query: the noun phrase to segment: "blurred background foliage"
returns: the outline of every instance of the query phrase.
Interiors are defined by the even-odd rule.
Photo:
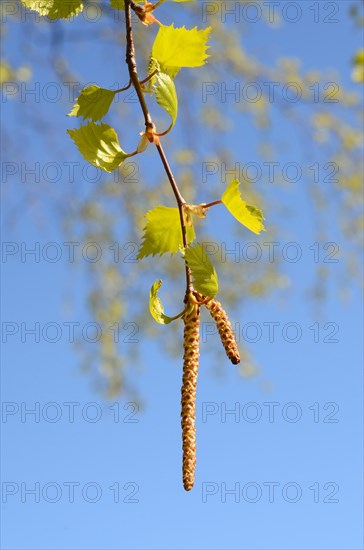
[[[259,52],[249,49],[249,37],[255,26],[245,21],[233,26],[222,22],[218,15],[202,22],[200,3],[163,5],[156,16],[167,24],[213,26],[210,62],[198,70],[185,70],[176,80],[180,106],[179,121],[176,128],[165,140],[167,153],[184,196],[191,203],[208,202],[220,197],[225,184],[220,172],[206,184],[203,180],[202,163],[207,161],[231,170],[250,161],[243,151],[251,133],[256,137],[254,161],[260,163],[290,159],[304,166],[299,198],[309,203],[312,213],[312,233],[316,242],[340,242],[341,269],[335,271],[335,289],[340,298],[348,297],[353,280],[360,272],[358,253],[362,245],[362,113],[363,51],[358,48],[348,60],[347,75],[336,74],[334,58],[325,72],[314,67],[307,69],[296,57],[278,57],[273,64],[262,48]],[[150,147],[147,154],[121,166],[118,174],[101,174],[95,183],[50,186],[18,184],[17,201],[12,201],[13,189],[4,188],[12,224],[21,203],[34,212],[34,223],[58,223],[66,241],[94,242],[111,252],[99,261],[86,264],[88,296],[84,296],[91,318],[105,327],[122,326],[124,337],[117,343],[112,330],[103,330],[97,349],[78,342],[80,361],[106,395],[113,396],[123,391],[130,395],[135,392],[129,372],[138,365],[137,346],[124,345],[125,333],[131,339],[140,326],[144,334],[157,339],[172,354],[181,353],[181,327],[178,323],[166,329],[156,326],[147,312],[150,286],[156,278],[166,279],[162,294],[168,314],[179,312],[184,290],[184,273],[179,260],[169,258],[136,260],[145,214],[152,207],[160,204],[173,205],[173,198],[162,168]],[[20,94],[8,94],[5,107],[16,101],[18,117],[17,128],[3,127],[3,135],[7,138],[4,152],[10,160],[22,159],[27,142],[34,138],[48,153],[48,157],[60,161],[68,158],[71,146],[64,131],[57,131],[61,116],[69,111],[81,88],[92,82],[109,87],[99,62],[104,60],[120,86],[127,84],[127,71],[124,65],[125,35],[122,11],[117,16],[107,2],[84,2],[88,20],[50,22],[27,16],[17,2],[6,2],[10,14],[4,19],[1,27],[5,54],[0,66],[2,93],[6,95],[10,83],[58,82],[75,92],[71,101],[67,96],[58,108],[21,101]],[[274,261],[245,262],[242,267],[215,254],[213,259],[221,280],[219,298],[232,316],[248,301],[265,299],[277,291],[285,298],[292,283],[285,263]],[[245,199],[263,209],[266,216],[268,231],[261,241],[276,242],[300,239],[293,222],[301,205],[292,195],[292,184],[277,176],[272,183],[243,181]],[[228,89],[237,83],[242,87],[252,82],[258,83],[264,94],[256,101],[230,101],[215,103],[201,100],[202,83],[225,83]],[[118,100],[110,121],[117,130],[121,128],[126,140],[134,144],[139,131],[144,130],[139,108],[131,94],[126,100]],[[147,28],[135,21],[134,29],[140,76],[147,74],[148,57],[157,27]],[[299,104],[270,99],[266,82],[295,83],[304,94]],[[306,290],[314,306],[324,302],[328,282],[326,266],[318,262],[313,284]],[[363,15],[363,1],[342,2],[352,21],[352,31],[357,33],[359,47]],[[206,223],[198,225],[199,241],[219,244],[220,228],[215,226],[212,214]],[[312,166],[316,161],[322,166],[339,166],[339,174],[320,186]],[[247,348],[242,348],[242,375],[256,375],[257,367]],[[251,242],[252,238],[238,226],[227,244],[228,249]],[[327,103],[314,97],[329,82],[334,82],[336,103]],[[284,135],[288,124],[303,155],[297,159]],[[6,47],[17,32],[19,58],[13,60]],[[151,109],[160,128],[166,125],[165,115],[153,104]],[[274,25],[278,34],[285,22],[276,19],[272,24],[262,3],[266,26]],[[211,354],[221,353],[217,341]],[[345,87],[341,81],[350,78],[352,85]],[[85,269],[83,264],[73,269]]]

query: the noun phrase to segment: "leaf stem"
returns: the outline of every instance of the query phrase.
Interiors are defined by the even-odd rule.
[[[123,92],[127,90],[131,87],[132,83],[131,79],[130,78],[129,83],[126,87],[116,90],[115,89],[115,93],[119,93]]]
[[[142,85],[149,81],[158,71],[158,69],[155,69],[153,72],[144,79],[141,81],[140,82],[141,86]]]
[[[142,85],[148,82],[158,71],[158,69],[155,69],[153,72],[144,79],[141,81],[138,82]],[[129,83],[126,87],[116,90],[115,89],[115,93],[120,93],[128,90],[132,85],[132,81],[130,78]]]
[[[155,4],[154,5],[152,9],[154,10],[155,9],[165,2],[165,0],[160,0]]]
[[[181,312],[177,315],[173,317],[169,317],[170,320],[173,321],[178,319],[182,317],[188,312],[189,307],[187,305],[182,312]]]
[[[173,127],[173,123],[171,123],[171,124],[168,128],[168,129],[161,133],[156,133],[155,135],[159,137],[162,137],[166,135],[170,132]]]
[[[125,0],[126,46],[126,61],[128,68],[131,82],[136,91],[141,108],[144,116],[147,136],[149,133],[155,134],[155,126],[147,106],[141,84],[138,77],[137,67],[132,29],[131,14],[131,9],[139,8],[132,0]],[[187,230],[184,212],[184,206],[186,202],[181,194],[166,156],[163,147],[157,138],[155,144],[171,186],[177,202],[180,218],[183,245],[185,249],[188,245],[187,234]],[[185,260],[186,280],[186,288],[185,303],[188,299],[188,295],[193,291],[192,278],[190,269]]]
[[[207,209],[213,206],[217,205],[222,204],[222,200],[218,200],[207,204],[202,205],[204,209]]]

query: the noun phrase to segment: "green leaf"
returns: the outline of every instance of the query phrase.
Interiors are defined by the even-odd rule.
[[[233,180],[223,194],[221,200],[230,213],[243,225],[256,234],[260,234],[261,231],[266,231],[263,223],[264,219],[263,212],[254,206],[249,205],[243,200],[242,200],[239,188],[240,184],[239,180]]]
[[[212,27],[202,30],[198,30],[197,27],[189,30],[184,27],[175,28],[173,24],[170,26],[161,25],[153,45],[152,52],[152,57],[158,60],[164,71],[172,76],[182,67],[197,67],[203,65],[208,57],[206,51],[208,47],[207,42]]]
[[[214,267],[211,262],[203,246],[199,243],[196,243],[186,248],[185,253],[185,258],[192,274],[194,286],[196,290],[205,296],[213,298],[218,293],[218,277]]]
[[[179,251],[183,244],[182,234],[179,211],[178,208],[172,208],[163,206],[159,206],[149,211],[146,215],[147,223],[144,229],[143,241],[138,254],[138,259],[151,255],[162,255],[168,252],[174,254]],[[193,226],[187,225],[187,237],[190,244],[195,238],[195,234]]]
[[[102,88],[96,85],[91,85],[81,90],[81,94],[76,100],[76,102],[68,116],[80,116],[84,119],[92,119],[93,121],[97,121],[107,114],[116,92],[114,91]]]
[[[42,16],[48,16],[52,20],[64,18],[67,19],[80,13],[83,9],[83,2],[80,0],[21,0],[22,4],[29,9],[35,11]]]
[[[178,99],[176,90],[175,85],[173,81],[170,76],[164,73],[158,73],[155,83],[155,87],[156,99],[158,103],[170,116],[172,120],[171,128],[173,127],[176,121],[178,113]]]
[[[113,128],[105,124],[96,124],[91,121],[88,125],[82,126],[78,129],[72,130],[66,130],[74,141],[80,152],[86,160],[96,167],[108,172],[115,170],[129,155],[123,151],[120,147],[117,134]]]
[[[164,308],[162,302],[158,296],[158,292],[162,284],[162,280],[157,280],[153,285],[150,291],[149,309],[152,316],[159,324],[165,324],[163,325],[170,324],[175,318],[168,317],[164,313]]]

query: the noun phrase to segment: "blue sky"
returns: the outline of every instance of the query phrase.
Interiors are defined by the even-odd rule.
[[[81,372],[66,322],[77,322],[82,329],[94,320],[78,303],[88,288],[84,276],[71,267],[65,256],[55,263],[28,256],[22,262],[21,247],[40,242],[40,251],[49,242],[64,243],[64,236],[48,211],[43,219],[23,209],[21,186],[10,187],[16,177],[4,180],[3,220],[9,220],[9,208],[17,204],[15,224],[2,223],[2,241],[20,246],[18,253],[2,256],[2,547],[6,549],[93,549],[149,549],[356,550],[362,548],[363,381],[362,376],[362,320],[361,293],[356,282],[351,283],[351,300],[339,301],[336,285],[343,261],[326,265],[329,272],[328,297],[319,315],[307,298],[307,288],[314,278],[312,213],[301,188],[277,195],[284,205],[302,198],[302,206],[289,226],[303,254],[298,263],[285,263],[286,272],[294,282],[289,288],[263,301],[237,308],[233,324],[260,367],[259,377],[243,379],[229,362],[220,365],[208,344],[217,338],[209,335],[210,325],[203,325],[197,407],[198,459],[195,488],[186,494],[181,485],[180,387],[182,359],[172,358],[163,348],[169,327],[162,327],[152,342],[140,326],[135,341],[127,344],[140,353],[140,366],[129,373],[143,400],[143,408],[127,399],[104,401],[86,373]],[[314,23],[310,2],[299,2],[302,12],[296,23],[285,22],[279,29],[270,29],[262,20],[250,26],[245,43],[248,50],[265,56],[267,63],[279,56],[298,56],[305,67],[336,68],[344,84],[357,90],[350,80],[350,58],[359,46],[359,35],[347,14],[347,2],[331,2]],[[1,105],[7,129],[17,127],[19,134],[11,137],[26,161],[44,164],[55,159],[39,137],[42,131],[20,124],[16,98]],[[75,61],[84,81],[92,80],[93,63],[97,65],[100,85],[111,85],[114,63],[103,64],[101,54],[84,63],[86,48],[80,44]],[[290,151],[282,153],[281,163],[303,159],[291,127],[283,128],[278,119],[269,137],[293,142]],[[13,21],[7,41],[7,55],[16,65],[26,63],[27,52],[17,46],[16,37],[22,23]],[[71,192],[70,182],[35,182],[30,179],[33,194]],[[44,112],[63,132],[69,125],[63,104],[46,103]],[[231,244],[236,240],[224,212],[216,209],[211,227],[224,225],[224,239]],[[78,153],[56,139],[58,159],[80,161]],[[69,315],[63,300],[70,286],[77,305]],[[34,77],[44,85],[49,77],[40,62]],[[237,139],[239,128],[235,127],[230,135],[224,134],[227,147]],[[253,158],[254,147],[244,140],[246,158]],[[25,330],[39,324],[39,341]],[[184,134],[177,125],[178,145],[183,146]],[[226,24],[236,30],[238,23],[228,18]],[[208,158],[208,141],[200,146]],[[339,8],[338,14],[332,16],[329,5]],[[166,17],[172,17],[172,7],[165,7]],[[54,336],[54,323],[60,331],[58,341]],[[337,18],[339,22],[325,22],[325,17]],[[88,185],[79,181],[85,196]],[[15,161],[11,153],[4,161]]]

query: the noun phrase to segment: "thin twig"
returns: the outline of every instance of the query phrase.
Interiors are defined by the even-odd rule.
[[[137,70],[135,55],[135,51],[132,32],[131,11],[131,0],[125,0],[126,38],[127,42],[126,55],[126,62],[129,70],[130,78],[135,89],[144,115],[145,120],[146,130],[153,130],[154,126],[145,101],[144,94],[140,85]]]
[[[167,159],[162,146],[159,142],[156,146],[164,167],[169,180],[176,199],[179,211],[182,233],[183,245],[185,249],[188,245],[187,236],[187,229],[184,214],[184,206],[186,203],[180,192],[177,184],[175,180]],[[186,301],[188,295],[192,292],[193,288],[190,268],[188,267],[187,262],[185,262],[186,278],[187,287],[186,290]]]
[[[128,68],[131,81],[136,91],[145,120],[146,132],[155,134],[155,126],[147,106],[142,88],[138,76],[132,29],[131,14],[131,7],[133,10],[133,0],[125,0],[126,32],[126,39],[127,43],[126,52],[126,61]],[[184,206],[186,202],[180,192],[162,146],[158,140],[155,144],[174,194],[177,202],[180,218],[183,245],[185,249],[188,244],[186,223],[184,213]],[[188,296],[193,290],[191,271],[185,261],[186,277],[186,291],[185,302]]]

